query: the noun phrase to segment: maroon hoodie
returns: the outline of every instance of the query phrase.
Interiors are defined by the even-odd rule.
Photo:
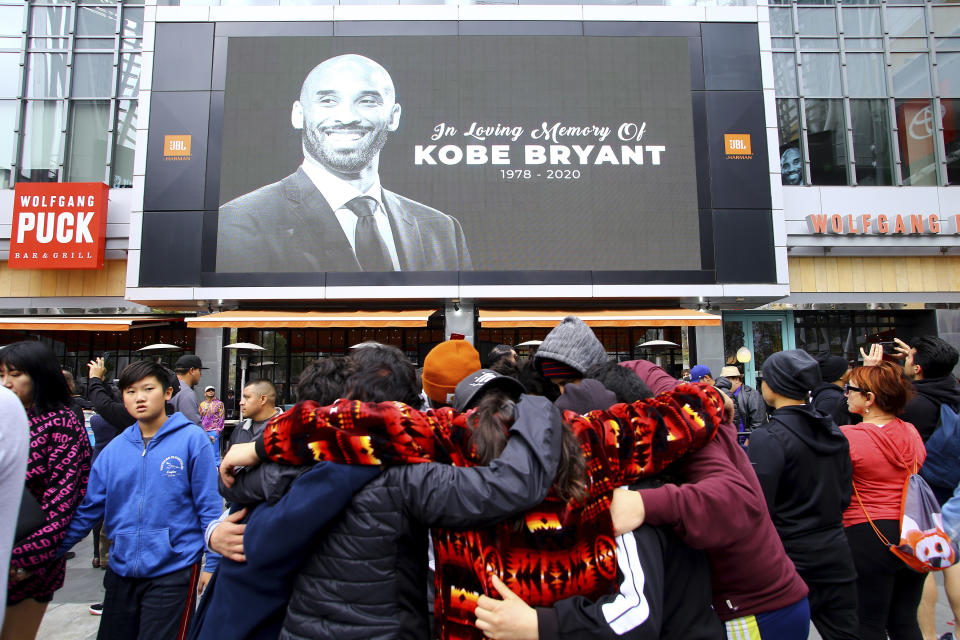
[[[641,490],[648,525],[670,525],[689,546],[708,551],[713,586],[714,608],[722,621],[772,611],[795,603],[807,595],[808,589],[789,558],[770,518],[763,493],[749,459],[738,443],[736,429],[730,422],[721,425],[713,441],[684,460],[682,470],[687,484]],[[662,388],[669,375],[659,367],[645,361],[636,361],[650,366],[631,367],[653,389],[655,384]]]

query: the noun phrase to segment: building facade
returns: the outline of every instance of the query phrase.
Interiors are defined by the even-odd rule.
[[[695,363],[741,365],[751,383],[766,355],[792,346],[849,356],[874,337],[934,333],[960,340],[958,245],[960,158],[960,7],[945,2],[693,3],[515,4],[364,4],[299,2],[5,2],[0,9],[0,211],[0,319],[5,341],[36,334],[53,343],[82,379],[85,359],[112,352],[118,369],[149,343],[173,344],[164,357],[194,351],[213,366],[202,383],[235,387],[241,370],[280,381],[286,402],[303,363],[370,338],[396,344],[417,361],[438,340],[460,333],[479,347],[537,341],[563,313],[587,314],[610,353],[621,360],[647,356],[676,372]],[[392,74],[404,115],[382,151],[381,178],[384,187],[450,215],[461,225],[473,268],[404,267],[401,236],[395,273],[365,274],[338,265],[310,270],[263,263],[245,270],[219,268],[225,246],[246,239],[224,236],[226,203],[295,171],[302,158],[301,133],[291,128],[290,107],[308,70],[325,58],[353,51],[378,61]],[[33,185],[101,182],[109,186],[100,269],[25,268],[10,258],[38,228],[14,197]],[[224,348],[233,342],[262,345],[257,354]]]

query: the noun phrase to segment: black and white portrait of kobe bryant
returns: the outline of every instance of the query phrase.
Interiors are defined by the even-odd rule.
[[[470,270],[470,257],[460,223],[451,216],[387,190],[380,182],[379,167],[380,151],[400,125],[402,112],[391,76],[382,65],[361,55],[349,54],[327,59],[312,69],[302,83],[300,94],[291,107],[291,124],[302,133],[303,162],[293,174],[221,205],[219,211],[216,272],[356,272]]]

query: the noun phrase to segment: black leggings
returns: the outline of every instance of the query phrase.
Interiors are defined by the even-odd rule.
[[[861,640],[885,640],[888,633],[890,640],[922,640],[917,618],[917,609],[920,602],[926,574],[913,571],[881,542],[869,523],[862,523],[845,528],[857,573],[858,610]],[[876,520],[875,524],[887,539],[894,543],[899,542],[899,522],[890,520]]]

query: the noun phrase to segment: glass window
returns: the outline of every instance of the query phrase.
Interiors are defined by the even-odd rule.
[[[0,6],[0,35],[18,35],[22,33],[24,24],[24,11],[25,7],[22,4],[18,6],[12,6],[8,5]]]
[[[31,97],[64,97],[66,93],[67,67],[67,53],[30,53],[27,57],[27,77],[26,96]]]
[[[776,36],[792,36],[794,32],[792,21],[792,9],[788,8],[771,8],[769,11],[771,35]]]
[[[874,9],[854,8],[843,8],[843,27],[845,35],[850,36],[881,36],[882,33],[879,8]]]
[[[841,97],[840,66],[840,59],[838,54],[826,53],[802,53],[801,58],[802,65],[801,74],[801,94],[805,96]]]
[[[133,183],[133,162],[136,138],[137,101],[128,101],[120,100],[117,104],[114,145],[112,156],[111,188],[131,188]]]
[[[938,82],[938,92],[940,96],[947,97],[960,97],[960,53],[938,53],[937,58]]]
[[[31,12],[30,27],[29,34],[35,36],[58,35],[67,35],[70,30],[70,20],[72,7],[66,6],[33,6]]]
[[[943,121],[944,137],[948,184],[960,184],[960,100],[954,99],[941,99],[941,110],[944,114]]]
[[[882,54],[848,53],[846,57],[848,86],[849,95],[853,97],[883,97],[887,96],[884,75],[885,68]]]
[[[17,116],[18,100],[0,100],[0,188],[9,188],[11,184],[11,168],[14,156],[14,142]]]
[[[142,47],[142,40],[137,38],[131,38],[127,39],[121,39],[121,50],[140,50]]]
[[[113,58],[113,54],[100,54],[74,53],[73,72],[72,97],[112,97]]]
[[[901,167],[901,175],[904,185],[929,185],[934,187],[937,183],[934,138],[936,127],[931,100],[895,100],[895,106]]]
[[[120,59],[118,97],[131,97],[136,98],[139,90],[139,83],[141,68],[141,54],[138,53],[134,54],[121,54]]]
[[[850,102],[853,142],[857,183],[861,185],[893,185],[892,160],[889,137],[890,128],[886,100],[860,100],[852,99]]]
[[[776,104],[777,108],[779,147],[782,185],[798,185],[803,184],[803,166],[801,148],[801,126],[799,106],[799,99],[777,99]]]
[[[144,17],[144,12],[143,8],[125,8],[123,14],[122,36],[128,38],[142,36]]]
[[[20,53],[0,53],[0,97],[19,97],[21,92],[20,81]]]
[[[926,36],[926,31],[924,17],[924,9],[921,7],[901,7],[897,8],[888,8],[886,13],[887,21],[887,29],[891,37],[921,37]]]
[[[105,180],[106,170],[106,157],[109,123],[110,101],[105,100],[92,102],[80,101],[73,102],[68,139],[70,149],[66,169],[66,180],[81,182],[99,182]]]
[[[834,8],[806,8],[802,7],[797,9],[799,32],[802,35],[813,36],[833,36],[837,35],[836,15]]]
[[[928,47],[928,40],[925,38],[889,38],[891,52],[892,51],[925,51]]]
[[[862,50],[881,51],[883,48],[883,41],[879,38],[845,38],[844,41],[845,47],[847,51],[854,50]]]
[[[848,184],[846,167],[848,155],[846,148],[846,128],[844,123],[843,100],[806,99],[805,104],[805,111],[807,126],[807,140],[810,165],[811,185],[843,185]]]
[[[4,37],[0,36],[0,48],[5,49],[22,49],[22,37],[18,36],[12,37]]]
[[[914,97],[929,97],[931,93],[931,88],[929,62],[929,53],[891,53],[890,57],[892,68],[893,91],[895,96]]]
[[[838,41],[834,38],[802,38],[800,41],[800,46],[801,50],[821,50],[838,51]]]
[[[26,103],[23,133],[21,137],[21,156],[18,180],[37,182],[55,182],[61,158],[61,149],[64,103],[60,101],[30,101]]]
[[[960,7],[932,7],[932,30],[938,36],[960,35]]]
[[[52,49],[56,50],[63,49],[67,49],[69,45],[69,40],[66,38],[57,38],[52,37],[48,38],[28,38],[28,46],[31,51]]]
[[[935,41],[935,47],[937,51],[946,50],[960,50],[960,38],[937,38]]]
[[[89,49],[112,50],[114,49],[115,41],[113,38],[76,38],[74,42],[74,48],[78,50]]]
[[[797,96],[797,78],[795,57],[793,53],[773,53],[775,81],[775,91],[777,96]]]
[[[113,35],[116,31],[116,8],[112,7],[80,7],[77,11],[77,18],[76,35],[81,36],[94,36]]]
[[[794,49],[794,38],[771,38],[771,44],[772,48],[777,49]]]

